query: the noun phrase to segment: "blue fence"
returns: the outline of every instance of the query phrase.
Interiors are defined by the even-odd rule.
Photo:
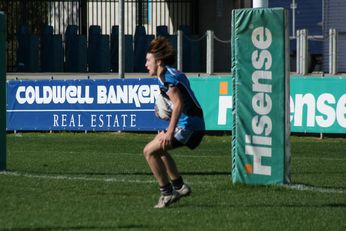
[[[17,71],[22,72],[118,72],[118,39],[119,31],[118,26],[112,26],[112,30],[111,35],[102,34],[101,26],[90,26],[88,41],[86,36],[78,34],[78,26],[74,25],[67,26],[64,40],[61,34],[53,34],[53,26],[43,26],[40,37],[31,33],[27,26],[23,25],[19,29],[17,35],[18,45],[17,54]],[[137,26],[134,36],[130,35],[125,35],[125,72],[146,72],[145,63],[145,58],[147,49],[150,43],[156,36],[147,33],[144,26]],[[191,34],[188,26],[180,26],[184,33],[183,46],[183,70],[186,72],[195,72],[200,71],[200,51],[199,42],[193,40],[199,36]],[[157,26],[157,36],[162,36],[167,37],[175,48],[177,47],[177,35],[168,34],[167,26]]]

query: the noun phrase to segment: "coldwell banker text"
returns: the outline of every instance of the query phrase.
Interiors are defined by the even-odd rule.
[[[70,104],[94,104],[94,97],[90,96],[90,86],[19,86],[16,95],[16,99],[19,104]],[[99,85],[97,88],[97,104],[118,104],[122,103],[129,104],[135,104],[136,107],[141,107],[141,103],[154,103],[155,97],[159,91],[159,87],[156,85],[129,85],[105,86]]]
[[[77,81],[46,81],[41,83],[37,82],[33,83],[19,85],[16,89],[15,93],[16,109],[11,111],[20,114],[30,113],[29,118],[40,122],[35,128],[40,129],[40,123],[49,123],[48,127],[54,129],[64,129],[83,130],[94,129],[105,130],[135,128],[141,123],[145,123],[144,119],[153,117],[153,105],[157,94],[159,94],[159,89],[158,85],[154,83],[136,84],[130,84],[120,80],[112,83],[106,80],[96,81],[85,81],[81,82]],[[136,83],[142,83],[139,79]]]

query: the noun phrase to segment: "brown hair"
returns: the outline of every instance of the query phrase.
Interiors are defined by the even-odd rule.
[[[156,38],[151,42],[147,51],[147,53],[149,53],[153,54],[156,60],[160,60],[166,65],[173,65],[175,62],[176,57],[176,53],[174,49],[168,40],[168,39],[159,36],[159,37]]]

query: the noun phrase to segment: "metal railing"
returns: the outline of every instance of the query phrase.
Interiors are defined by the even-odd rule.
[[[0,11],[4,11],[7,15],[7,41],[8,45],[7,54],[7,71],[11,72],[16,71],[17,59],[16,51],[18,47],[17,32],[21,25],[27,25],[32,34],[39,36],[43,25],[52,25],[54,34],[61,34],[63,39],[68,25],[74,25],[78,26],[78,34],[82,34],[88,36],[88,30],[91,25],[100,25],[103,34],[111,34],[112,26],[119,25],[118,12],[119,0],[0,0]],[[180,25],[185,25],[189,26],[192,32],[196,33],[198,29],[198,18],[197,7],[198,1],[194,0],[124,0],[124,7],[125,15],[124,34],[134,35],[137,24],[145,27],[147,34],[156,34],[156,27],[160,25],[166,25],[170,34],[176,33]]]
[[[304,29],[300,30],[297,30],[296,45],[297,49],[296,56],[296,72],[299,74],[305,75],[309,72],[308,68],[309,64],[309,53],[308,40],[317,40],[322,41],[328,39],[328,60],[329,74],[335,75],[337,72],[337,46],[338,34],[335,28],[330,28],[329,31],[328,38],[325,38],[322,36],[308,36],[308,30]]]
[[[0,0],[0,10],[4,11],[7,15],[7,72],[16,72],[18,63],[17,56],[18,43],[17,36],[17,32],[22,24],[26,24],[30,29],[32,34],[38,36],[41,34],[42,25],[51,25],[54,29],[54,34],[61,34],[63,41],[66,29],[68,25],[78,25],[78,34],[82,34],[88,36],[88,30],[91,25],[100,25],[103,34],[111,34],[112,26],[119,25],[118,12],[119,0]],[[136,26],[141,25],[145,27],[147,34],[156,35],[156,26],[163,25],[167,25],[169,35],[177,34],[177,48],[178,52],[177,67],[183,71],[183,38],[188,37],[178,30],[180,25],[187,25],[191,30],[192,34],[198,34],[198,11],[196,10],[198,1],[194,0],[125,0],[124,9],[125,13],[124,32],[126,34],[134,35]],[[329,41],[329,47],[328,60],[324,62],[329,64],[329,73],[334,74],[338,72],[337,57],[339,52],[337,48],[338,32],[331,28],[328,35],[316,37],[317,36],[309,36],[307,30],[301,30],[297,31],[296,43],[297,47],[296,64],[296,71],[300,74],[307,74],[309,71],[309,53],[308,40]],[[206,64],[205,71],[209,74],[214,73],[214,55],[217,56],[214,51],[214,39],[218,42],[230,44],[230,40],[224,41],[217,38],[213,31],[207,31],[202,37],[192,42],[199,42],[205,38]]]
[[[329,73],[332,74],[336,74],[337,70],[337,34],[336,29],[330,29],[329,32]]]

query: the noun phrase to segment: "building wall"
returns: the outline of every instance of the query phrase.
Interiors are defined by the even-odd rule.
[[[212,1],[204,0],[199,0],[199,35],[201,36],[205,34],[207,30],[213,30],[215,35],[218,38],[225,41],[228,41],[228,43],[224,43],[214,40],[214,70],[217,72],[230,72],[231,64],[231,48],[230,44],[231,34],[231,15],[232,9],[237,8],[237,1],[219,0]],[[201,65],[205,72],[206,60],[205,56],[206,50],[206,41],[205,39],[201,41],[201,52],[202,56]]]
[[[337,46],[337,72],[346,72],[346,26],[345,22],[346,2],[345,0],[325,0],[324,3],[324,35],[325,36],[323,54],[324,58],[323,67],[325,72],[328,72],[329,68],[329,62],[328,58],[329,54],[329,28],[335,28],[338,33]]]
[[[191,1],[156,1],[152,0],[147,2],[141,11],[145,13],[146,19],[141,21],[148,34],[156,34],[156,27],[159,26],[166,25],[170,34],[175,34],[180,25],[191,25],[190,14],[192,5]],[[92,25],[100,25],[103,34],[111,34],[112,26],[119,25],[118,13],[119,1],[111,0],[113,1],[89,1],[86,3],[87,11],[87,29]],[[80,26],[79,24],[81,20],[78,16],[81,14],[80,5],[79,1],[73,0],[74,1],[58,2],[53,2],[49,3],[50,19],[50,24],[54,29],[54,33],[59,34],[64,34],[67,25],[72,24]],[[138,3],[134,0],[129,1],[125,1],[124,8],[125,13],[124,28],[125,34],[134,34],[138,20]]]

